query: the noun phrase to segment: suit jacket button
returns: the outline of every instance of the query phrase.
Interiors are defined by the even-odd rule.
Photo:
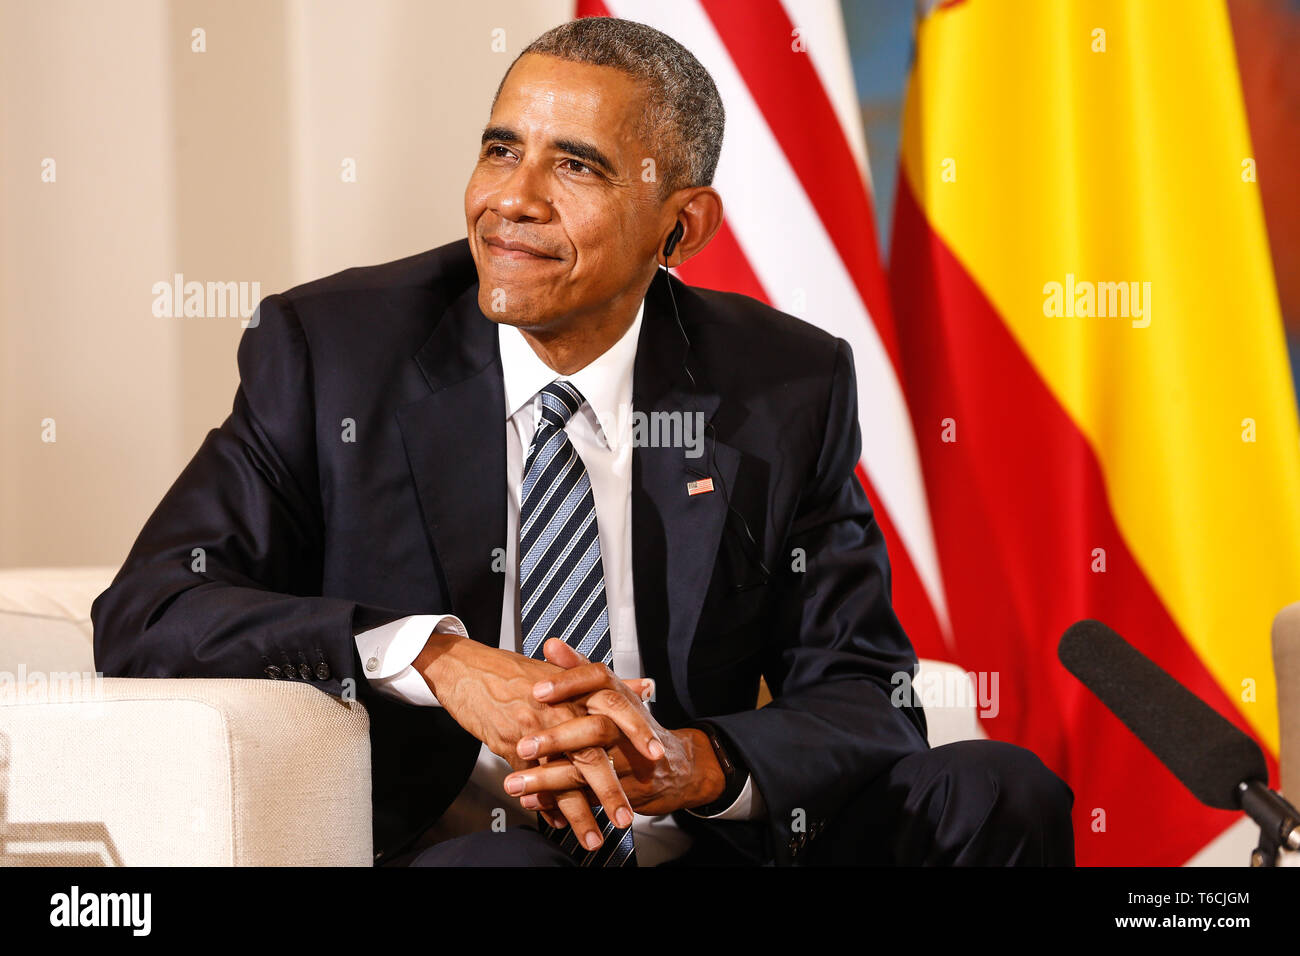
[[[328,680],[330,676],[330,670],[327,663],[321,660],[316,667],[316,676],[320,681]]]
[[[299,666],[299,674],[303,680],[310,680],[312,675],[310,669],[305,663]]]
[[[273,679],[279,679],[282,674],[280,668],[272,664],[265,667],[265,672],[267,676]]]

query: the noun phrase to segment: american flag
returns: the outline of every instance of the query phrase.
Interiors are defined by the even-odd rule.
[[[837,0],[681,0],[668,4],[651,0],[577,0],[576,16],[614,16],[645,23],[675,38],[691,51],[712,75],[726,110],[725,136],[714,184],[723,198],[726,220],[706,250],[675,271],[687,284],[749,295],[844,338],[853,349],[863,447],[858,471],[888,545],[894,607],[918,651],[945,658],[950,639],[947,610],[914,433],[903,391],[898,346],[876,234],[865,142],[841,11]]]

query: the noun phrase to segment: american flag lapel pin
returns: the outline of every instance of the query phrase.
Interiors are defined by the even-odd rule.
[[[694,496],[700,494],[708,493],[713,491],[713,482],[712,478],[705,478],[692,481],[687,483],[688,496]]]

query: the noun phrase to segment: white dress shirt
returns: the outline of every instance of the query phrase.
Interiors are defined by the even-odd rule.
[[[500,647],[521,654],[518,594],[518,529],[523,465],[541,414],[540,390],[557,379],[571,382],[586,399],[564,428],[587,470],[594,498],[610,623],[614,673],[621,678],[642,676],[634,606],[631,529],[632,377],[645,301],[630,327],[614,345],[582,369],[568,376],[559,375],[539,358],[517,328],[498,322],[498,337],[505,391],[507,467],[507,537]],[[417,705],[438,706],[438,701],[412,663],[433,631],[468,636],[463,623],[452,614],[412,615],[355,636],[366,677],[379,691]],[[470,780],[434,829],[439,840],[500,825],[536,824],[536,816],[504,792],[503,781],[511,766],[483,745]],[[634,815],[633,829],[639,864],[653,865],[684,854],[692,841],[668,815]],[[765,807],[750,777],[736,802],[712,819],[751,819],[761,816]]]

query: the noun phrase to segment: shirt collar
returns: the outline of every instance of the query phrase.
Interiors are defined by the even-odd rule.
[[[498,338],[504,383],[507,420],[532,400],[541,389],[555,380],[569,381],[581,392],[599,424],[627,422],[630,411],[633,371],[645,303],[643,298],[633,322],[618,341],[588,365],[569,375],[560,375],[539,358],[517,328],[498,322]],[[612,444],[601,430],[607,446]]]

